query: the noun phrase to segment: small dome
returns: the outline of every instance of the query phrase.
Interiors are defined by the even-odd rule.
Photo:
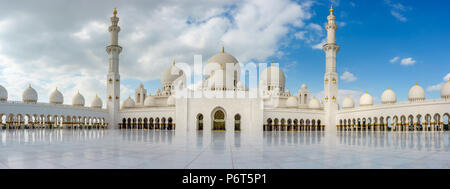
[[[167,101],[167,105],[170,106],[175,106],[175,97],[172,95],[168,97]]]
[[[135,102],[132,98],[131,100],[131,97],[128,97],[127,99],[122,102],[121,107],[122,109],[131,108],[135,107]]]
[[[343,100],[342,104],[342,108],[345,109],[354,108],[354,100],[349,96],[345,96],[347,97]]]
[[[92,102],[91,103],[91,107],[94,108],[99,108],[101,109],[103,104],[102,101],[98,96],[97,94],[96,96]]]
[[[295,108],[298,107],[298,101],[296,96],[291,96],[287,99],[286,103],[287,107],[291,108]]]
[[[384,104],[392,104],[397,102],[397,97],[394,91],[389,88],[383,92],[382,95],[381,100],[383,105]]]
[[[450,78],[449,81],[445,83],[442,87],[441,92],[441,97],[444,99],[450,99]]]
[[[307,89],[307,85],[306,84],[302,84],[301,89]]]
[[[75,106],[79,106],[83,107],[85,104],[85,100],[83,96],[79,93],[79,90],[76,95],[73,97],[72,101],[72,105]]]
[[[281,88],[281,90],[284,90],[285,84],[285,76],[283,72],[280,68],[277,67],[272,65],[264,70],[262,72],[260,76],[261,84],[263,84],[265,86],[276,86]]]
[[[319,100],[316,99],[316,97],[312,97],[314,98],[310,100],[309,105],[308,105],[310,109],[320,109],[321,105],[321,102],[320,104]]]
[[[237,89],[241,90],[245,90],[245,88],[242,82],[243,81],[238,81],[237,86],[236,84]]]
[[[373,104],[373,97],[369,94],[367,92],[363,94],[360,98],[360,106],[372,106]]]
[[[1,85],[0,86],[0,101],[7,101],[8,97],[8,93],[6,89]]]
[[[426,96],[424,89],[416,83],[409,91],[408,96],[409,101],[413,102],[416,101],[424,101]]]
[[[23,92],[22,97],[23,102],[27,102],[36,103],[38,99],[38,95],[35,89],[32,88],[30,84],[29,87]]]
[[[183,71],[179,68],[176,66],[175,65],[175,61],[173,65],[172,65],[164,71],[163,72],[161,78],[161,82],[163,85],[166,84],[171,84],[180,77],[184,75]]]
[[[148,107],[155,106],[156,106],[156,101],[155,97],[154,97],[150,95],[146,97],[144,101],[144,106]]]
[[[49,98],[49,102],[52,104],[63,104],[64,100],[63,94],[56,88],[50,95]]]

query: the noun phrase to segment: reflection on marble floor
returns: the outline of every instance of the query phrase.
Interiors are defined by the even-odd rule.
[[[237,132],[202,132],[187,134],[182,134],[171,131],[137,130],[47,130],[6,130],[0,131],[0,168],[109,168],[235,168],[239,169],[250,168],[399,168],[450,168],[450,136],[448,132],[410,132],[406,133],[380,132],[342,132],[332,135],[322,132],[266,132],[248,135]]]

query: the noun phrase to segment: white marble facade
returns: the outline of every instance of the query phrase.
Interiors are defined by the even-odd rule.
[[[224,48],[205,63],[205,78],[195,89],[187,88],[185,72],[177,66],[175,61],[161,75],[161,88],[154,94],[147,93],[147,89],[141,84],[136,88],[134,98],[129,97],[120,102],[119,55],[123,48],[119,44],[119,19],[115,10],[108,30],[111,35],[111,43],[106,48],[109,58],[109,69],[107,73],[107,85],[106,108],[102,108],[102,99],[96,97],[89,107],[85,107],[84,97],[79,93],[74,96],[71,105],[63,105],[64,95],[56,89],[49,97],[49,103],[38,103],[38,93],[30,86],[24,90],[22,102],[8,101],[8,91],[0,84],[0,117],[4,127],[46,127],[50,125],[57,127],[85,127],[89,126],[111,128],[164,129],[175,130],[179,133],[188,133],[200,130],[207,131],[215,130],[240,131],[244,133],[256,133],[275,130],[288,131],[310,130],[335,132],[348,130],[395,131],[415,130],[440,131],[448,129],[448,120],[450,109],[450,81],[444,84],[441,91],[442,99],[426,100],[426,93],[420,85],[413,85],[408,93],[409,102],[398,102],[394,91],[388,88],[381,96],[382,104],[374,106],[372,95],[365,93],[359,100],[359,107],[355,107],[354,99],[347,97],[339,105],[340,99],[337,99],[338,84],[337,63],[337,54],[341,48],[336,43],[335,33],[338,28],[335,22],[334,10],[330,9],[327,26],[327,44],[324,45],[326,70],[324,76],[324,99],[313,98],[309,89],[304,83],[296,94],[285,87],[286,77],[280,68],[272,64],[262,71],[259,80],[259,86],[255,89],[249,89],[240,78],[241,68],[237,58],[226,52]],[[204,97],[195,97],[194,93],[201,93]],[[184,95],[177,94],[181,88]],[[251,97],[254,91],[259,95]],[[233,65],[230,70],[228,64]]]

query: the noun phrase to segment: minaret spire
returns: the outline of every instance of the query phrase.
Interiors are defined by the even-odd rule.
[[[330,13],[327,18],[328,22],[325,28],[327,31],[327,43],[323,47],[323,49],[326,54],[326,68],[324,78],[324,92],[325,100],[324,104],[325,114],[325,125],[326,131],[332,132],[336,132],[336,116],[338,109],[337,96],[338,98],[338,75],[336,71],[336,55],[340,49],[339,45],[336,44],[335,35],[337,29],[337,25],[335,23],[336,17],[334,14],[334,10],[332,4],[330,8]]]
[[[113,12],[113,16],[110,18],[111,22],[111,26],[107,29],[110,33],[110,45],[106,47],[106,51],[109,56],[109,70],[107,76],[107,108],[110,115],[109,128],[116,128],[116,124],[118,123],[119,112],[120,96],[120,85],[119,62],[119,55],[122,51],[122,47],[118,43],[118,33],[120,32],[120,28],[118,25],[119,19],[117,16],[117,9],[115,8]]]

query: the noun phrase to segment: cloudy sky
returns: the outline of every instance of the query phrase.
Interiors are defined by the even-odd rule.
[[[330,4],[330,0],[194,0],[142,1],[134,0],[80,0],[76,1],[62,0],[18,0],[12,1],[0,0],[0,84],[7,88],[10,100],[21,100],[21,93],[30,83],[38,92],[40,102],[47,102],[49,93],[57,87],[65,95],[65,104],[70,104],[72,96],[79,89],[89,103],[97,93],[104,100],[108,59],[105,48],[109,42],[107,28],[110,24],[109,18],[114,7],[118,7],[121,29],[119,43],[124,49],[120,56],[120,68],[122,80],[122,100],[130,95],[141,81],[153,94],[160,86],[160,73],[171,64],[172,60],[193,64],[194,55],[201,54],[204,62],[212,55],[220,51],[223,43],[227,52],[233,55],[242,63],[278,61],[287,76],[287,88],[296,92],[304,82],[320,98],[323,89],[324,53],[320,48],[326,35],[323,28]],[[417,82],[425,88],[428,98],[439,98],[440,85],[450,76],[450,56],[448,45],[450,41],[448,21],[450,2],[442,1],[380,0],[376,1],[358,0],[335,0],[334,5],[338,23],[337,42],[341,47],[338,57],[338,72],[340,76],[340,96],[350,95],[356,99],[366,90],[377,99],[388,86],[394,90],[401,101],[407,100],[408,89]]]

